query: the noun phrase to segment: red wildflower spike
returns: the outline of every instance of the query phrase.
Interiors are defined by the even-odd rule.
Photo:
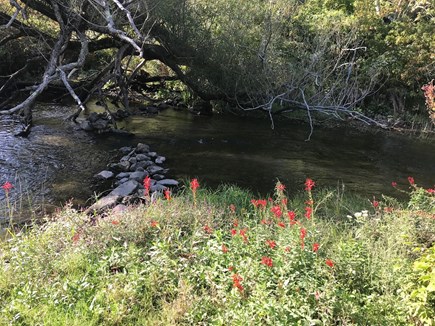
[[[199,188],[199,186],[200,186],[198,181],[195,177],[190,183],[190,187],[194,193],[195,191],[196,193],[197,188]]]
[[[291,248],[288,246],[283,249],[287,252],[290,252]]]
[[[237,288],[241,293],[244,289],[240,282],[244,279],[240,276],[241,275],[235,274],[232,276],[233,280],[233,287]]]
[[[283,222],[279,222],[277,225],[282,228],[285,228],[285,224]]]
[[[273,266],[273,262],[272,259],[266,256],[263,256],[261,262],[261,264],[265,265],[269,267],[272,267]]]
[[[222,245],[222,251],[223,253],[227,253],[229,251],[227,247],[223,244]]]
[[[270,247],[272,249],[274,249],[276,246],[277,245],[275,241],[271,240],[266,240],[266,245]]]
[[[315,183],[312,179],[308,178],[307,177],[305,184],[305,190],[310,192],[315,185]]]
[[[372,204],[375,209],[377,209],[379,206],[379,202],[375,200],[373,200]]]
[[[146,176],[143,182],[144,187],[146,191],[146,192],[147,197],[150,193],[151,183],[151,178],[148,176]]]
[[[312,215],[312,208],[310,206],[306,206],[308,207],[305,207],[305,216],[307,219],[311,219]]]
[[[236,229],[231,229],[231,235],[234,236],[238,234],[236,233],[238,233]]]
[[[9,193],[9,192],[13,187],[13,186],[8,180],[7,183],[6,181],[2,187],[5,192],[5,193]]]
[[[320,246],[318,243],[314,243],[313,246],[313,251],[315,254],[318,250]]]
[[[413,177],[409,176],[408,179],[408,183],[409,181],[410,185],[415,185],[415,182]]]
[[[239,223],[237,219],[236,218],[233,222],[233,226],[236,227],[240,226],[239,225]]]
[[[171,200],[171,192],[169,188],[166,188],[164,192],[164,197],[165,195],[166,200],[169,200],[167,201]]]
[[[427,193],[431,194],[435,194],[435,188],[430,188],[426,190],[427,192]]]
[[[285,189],[286,188],[285,185],[279,182],[276,184],[276,190],[280,192],[283,192]]]
[[[300,231],[300,236],[301,240],[305,240],[303,239],[306,237],[307,231],[305,228],[301,228]]]
[[[394,181],[391,183],[392,187],[396,188],[397,186],[397,182]]]
[[[335,264],[334,263],[331,259],[326,259],[325,263],[330,267],[333,268]]]
[[[229,271],[233,271],[234,269],[234,267],[233,266],[229,266],[228,269]]]
[[[280,206],[273,206],[271,209],[272,213],[276,216],[275,217],[279,219],[280,217],[281,219],[282,213]]]
[[[157,221],[153,220],[149,223],[151,224],[151,228],[152,226],[153,228],[158,226],[159,224]]]
[[[118,225],[120,222],[118,220],[114,220],[110,222],[114,225]]]

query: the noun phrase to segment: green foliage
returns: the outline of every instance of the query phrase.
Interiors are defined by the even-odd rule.
[[[408,283],[407,294],[411,303],[410,308],[411,315],[423,325],[434,325],[435,307],[435,245],[431,248],[427,249],[425,253],[417,260],[413,263],[413,272],[411,275],[411,282]]]
[[[227,324],[230,319],[233,324],[278,325],[314,324],[405,325],[417,320],[424,322],[432,312],[433,294],[433,247],[420,258],[416,257],[414,248],[423,246],[418,235],[423,223],[428,232],[435,232],[435,221],[415,214],[413,208],[403,209],[391,200],[382,201],[376,208],[364,207],[363,201],[329,190],[306,192],[289,201],[283,188],[277,187],[272,201],[265,200],[264,204],[251,203],[253,195],[229,184],[215,191],[199,188],[196,192],[194,205],[191,191],[187,188],[169,201],[160,200],[147,206],[136,206],[121,214],[110,214],[91,223],[88,217],[68,207],[64,208],[55,218],[14,236],[1,244],[0,269],[0,324],[65,324],[108,325],[131,324]],[[313,201],[314,213],[306,219],[307,198]],[[360,209],[366,209],[364,215],[351,208],[352,202]],[[295,212],[295,220],[290,219],[289,212]],[[400,293],[402,301],[396,299]]]

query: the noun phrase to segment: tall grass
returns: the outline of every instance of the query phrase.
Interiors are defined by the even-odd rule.
[[[217,190],[197,189],[194,206],[192,194],[187,187],[171,200],[158,200],[152,204],[132,206],[125,212],[89,217],[68,206],[42,224],[18,233],[0,245],[0,324],[89,325],[190,325],[194,324],[239,325],[283,325],[310,324],[385,325],[430,324],[424,316],[431,313],[432,292],[426,290],[426,301],[419,300],[415,291],[428,288],[426,283],[419,278],[428,271],[415,271],[414,262],[425,255],[433,244],[429,235],[435,232],[433,195],[428,193],[411,206],[383,201],[376,207],[370,207],[369,201],[332,190],[312,190],[314,213],[306,218],[307,191],[289,200],[283,189],[277,189],[264,208],[251,204],[252,194],[234,186],[226,185]],[[296,218],[291,222],[288,212],[295,212]]]

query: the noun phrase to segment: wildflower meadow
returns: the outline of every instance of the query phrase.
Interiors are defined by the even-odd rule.
[[[408,186],[401,190],[394,180],[391,186],[409,194],[409,200],[403,203],[387,196],[369,200],[319,187],[313,179],[306,179],[304,186],[296,196],[289,198],[285,185],[278,181],[272,195],[261,198],[235,186],[225,185],[216,190],[207,189],[195,178],[176,194],[166,193],[157,200],[129,207],[127,211],[90,217],[68,206],[42,223],[9,228],[9,237],[0,244],[0,324],[37,325],[321,325],[434,325],[435,301],[435,189],[423,189],[410,177]],[[2,188],[8,193],[14,189],[6,184]]]

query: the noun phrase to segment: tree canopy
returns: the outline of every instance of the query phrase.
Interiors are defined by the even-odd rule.
[[[424,102],[420,87],[434,77],[435,69],[434,5],[430,0],[393,1],[341,0],[273,1],[201,0],[14,0],[0,0],[0,56],[6,64],[1,67],[0,88],[0,114],[8,114],[29,109],[40,95],[50,87],[66,90],[79,106],[76,116],[84,109],[88,100],[94,96],[104,97],[109,89],[125,107],[129,107],[129,93],[145,87],[151,81],[168,78],[177,79],[193,94],[201,99],[228,102],[232,107],[244,110],[262,110],[271,115],[297,109],[305,110],[310,118],[311,112],[320,112],[341,119],[350,116],[368,123],[382,125],[373,115],[379,111],[399,115],[416,108],[424,111]],[[164,74],[160,75],[150,71],[148,62],[157,62]]]

